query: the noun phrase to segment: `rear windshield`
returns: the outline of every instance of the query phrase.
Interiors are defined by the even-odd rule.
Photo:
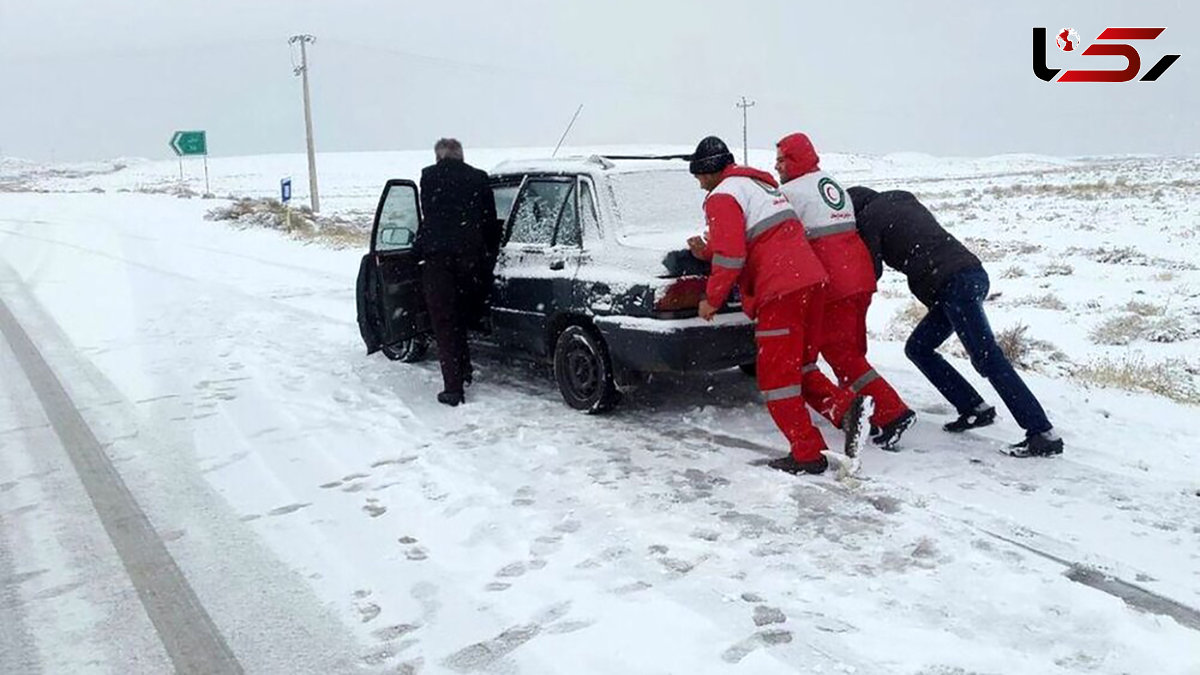
[[[606,181],[614,211],[617,236],[632,245],[673,242],[671,248],[683,247],[688,236],[699,234],[705,229],[703,207],[705,194],[693,176],[685,170],[658,170],[651,171],[611,174]]]

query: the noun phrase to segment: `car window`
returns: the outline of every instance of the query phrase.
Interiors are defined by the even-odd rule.
[[[596,206],[590,183],[586,181],[581,180],[579,184],[580,193],[579,214],[581,228],[581,232],[589,232],[596,236],[599,232],[599,226]]]
[[[573,246],[578,247],[582,245],[582,239],[577,206],[577,190],[572,190],[569,195],[564,208],[561,213],[554,242],[556,246]]]
[[[410,185],[394,185],[389,187],[379,217],[379,224],[376,237],[376,251],[383,252],[410,249],[415,240],[419,225],[419,208],[416,189]]]
[[[556,226],[568,197],[573,191],[573,183],[562,181],[549,181],[529,180],[514,207],[511,230],[508,241],[512,243],[540,244],[549,246],[553,243]]]
[[[510,185],[496,185],[492,188],[496,211],[497,218],[501,220],[506,220],[511,212],[512,207],[520,186],[519,183]]]

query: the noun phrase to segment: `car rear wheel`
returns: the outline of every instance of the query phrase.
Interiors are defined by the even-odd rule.
[[[382,347],[381,351],[389,360],[410,363],[418,362],[424,359],[429,349],[429,340],[421,335],[407,340],[403,340],[392,345]]]
[[[564,401],[572,408],[592,414],[608,411],[619,402],[620,396],[614,382],[612,364],[602,339],[592,331],[582,326],[572,325],[563,330],[556,341],[554,357],[554,374]]]

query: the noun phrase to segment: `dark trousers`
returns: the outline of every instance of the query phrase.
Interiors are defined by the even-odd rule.
[[[472,257],[433,256],[424,261],[422,275],[426,303],[437,345],[445,392],[463,393],[464,380],[471,377],[472,369],[467,334],[468,327],[474,323],[478,292],[478,272],[481,262]]]
[[[1042,407],[998,346],[983,308],[983,302],[989,291],[989,279],[982,266],[962,271],[950,277],[939,291],[937,300],[909,338],[905,347],[905,354],[961,415],[972,411],[983,403],[982,397],[936,350],[953,332],[958,335],[975,369],[991,383],[1015,420],[1030,435],[1050,430],[1051,426]]]

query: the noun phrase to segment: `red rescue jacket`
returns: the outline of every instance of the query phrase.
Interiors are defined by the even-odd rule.
[[[834,302],[852,295],[876,292],[876,279],[871,254],[857,232],[853,203],[841,185],[831,176],[819,168],[819,158],[809,138],[804,133],[788,135],[778,143],[787,175],[794,177],[780,188],[799,215],[804,225],[808,241],[830,278],[825,301]]]
[[[709,233],[709,251],[712,255],[712,272],[707,285],[706,296],[710,305],[719,308],[725,303],[735,282],[741,290],[743,310],[753,319],[759,306],[790,293],[828,282],[828,277],[805,237],[803,227],[794,209],[778,189],[778,184],[771,175],[752,168],[732,165],[723,170],[721,183],[706,197],[704,207]]]

